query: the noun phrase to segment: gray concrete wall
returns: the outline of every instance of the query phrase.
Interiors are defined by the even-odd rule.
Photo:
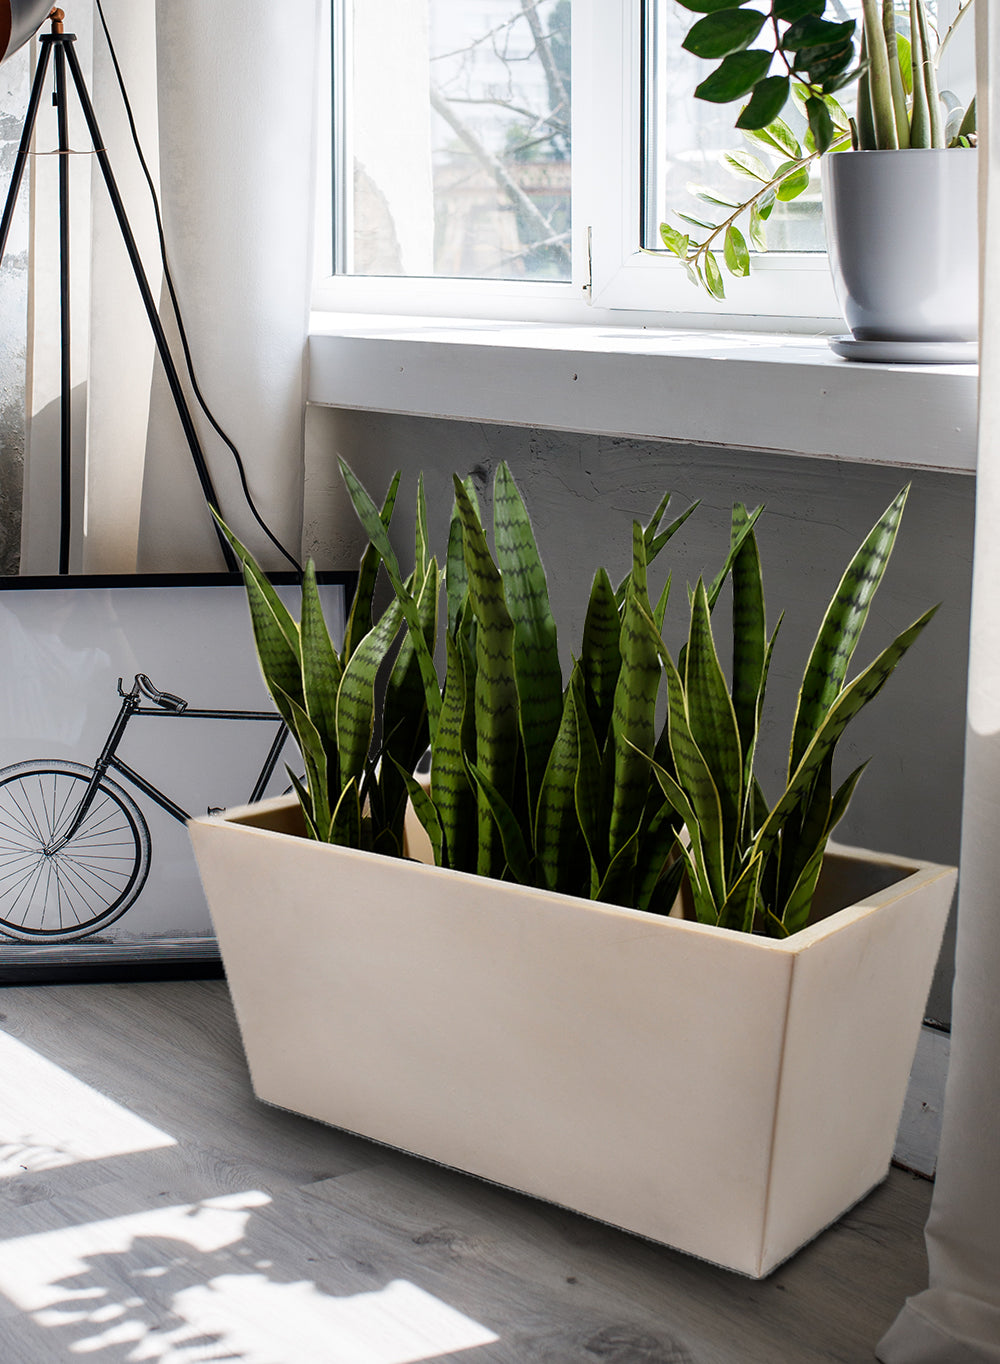
[[[872,524],[909,475],[913,486],[896,549],[856,656],[860,667],[932,602],[943,603],[930,627],[868,710],[855,721],[838,750],[843,773],[874,754],[838,834],[840,841],[953,864],[958,860],[975,480],[966,476],[904,471],[782,456],[326,409],[310,409],[306,509],[306,548],[323,568],[354,567],[364,541],[336,475],[335,455],[342,454],[379,498],[396,466],[406,473],[396,542],[412,563],[412,504],[418,470],[425,473],[432,533],[443,546],[451,499],[450,474],[473,471],[486,495],[497,463],[507,459],[528,506],[546,567],[565,660],[578,645],[591,577],[601,563],[617,578],[629,569],[632,518],[647,519],[665,490],[673,489],[678,510],[698,497],[702,505],[660,558],[655,583],[672,570],[675,588],[664,633],[676,651],[686,610],[685,585],[701,572],[711,576],[726,554],[731,503],[767,504],[758,528],[770,624],[786,612],[770,675],[767,741],[760,775],[770,793],[782,776],[799,682],[823,612],[846,564]],[[929,1004],[929,1016],[946,1023],[950,1016],[951,944],[949,936]],[[725,601],[719,601],[716,630],[725,660]]]
[[[17,573],[19,563],[25,429],[25,407],[24,388],[28,276],[27,173],[0,270],[0,574]],[[22,128],[30,85],[27,52],[22,49],[0,68],[0,204],[5,201]]]

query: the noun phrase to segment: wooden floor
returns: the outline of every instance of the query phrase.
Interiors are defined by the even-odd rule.
[[[777,1364],[867,1361],[905,1297],[924,1283],[922,1232],[932,1186],[899,1170],[862,1205],[765,1282],[750,1282],[602,1225],[257,1103],[252,1097],[226,988],[220,981],[0,988],[0,1364],[46,1364],[50,1361],[277,1364],[403,1364],[425,1359],[477,1364]]]

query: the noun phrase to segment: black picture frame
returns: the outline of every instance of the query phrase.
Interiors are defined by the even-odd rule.
[[[290,785],[283,764],[296,756],[259,673],[242,575],[205,574],[0,577],[0,984],[221,976],[221,962],[182,818],[278,793]],[[317,577],[331,634],[339,645],[358,577],[355,572],[320,572]],[[299,613],[299,578],[291,572],[268,575],[296,619]]]

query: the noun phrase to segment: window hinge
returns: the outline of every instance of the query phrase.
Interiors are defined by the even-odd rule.
[[[592,238],[593,230],[591,226],[587,227],[587,281],[582,285],[582,290],[589,300],[592,300],[593,281],[592,258]]]

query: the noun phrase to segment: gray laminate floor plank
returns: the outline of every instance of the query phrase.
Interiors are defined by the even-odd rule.
[[[763,1283],[746,1280],[598,1223],[258,1103],[252,1094],[225,983],[190,981],[0,989],[0,1364],[41,1364],[85,1358],[95,1364],[204,1364],[414,1364],[419,1360],[501,1364],[864,1364],[907,1294],[923,1286],[923,1234],[931,1186],[899,1171],[833,1228]]]

